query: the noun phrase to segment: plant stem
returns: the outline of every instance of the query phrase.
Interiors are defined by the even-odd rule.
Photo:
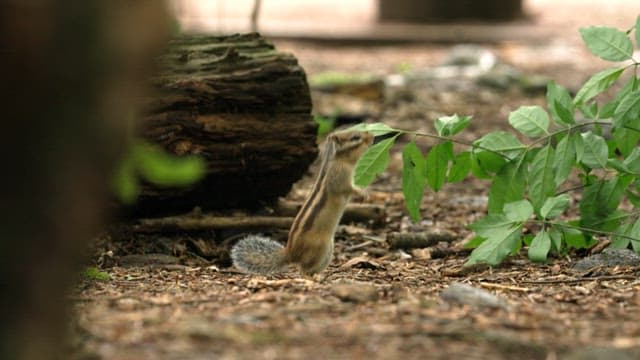
[[[593,229],[579,226],[571,225],[570,224],[551,221],[545,220],[537,220],[528,220],[527,222],[539,224],[544,225],[550,225],[579,230],[583,232],[611,236],[615,236],[635,241],[640,241],[640,239],[630,236],[623,234]]]
[[[512,159],[508,156],[498,151],[491,149],[472,143],[466,142],[468,141],[461,140],[451,137],[442,136],[434,134],[426,133],[422,133],[418,132],[399,129],[394,129],[404,133],[409,134],[416,136],[420,136],[437,139],[445,141],[449,141],[474,148],[476,148],[493,153],[506,159],[507,161]]]
[[[581,123],[565,128],[561,129],[535,140],[527,146],[526,151],[529,151],[533,146],[537,144],[545,141],[555,136],[564,132],[570,132],[576,129],[587,126],[594,125],[603,125],[610,126],[613,124],[610,122],[594,120],[592,121]]]

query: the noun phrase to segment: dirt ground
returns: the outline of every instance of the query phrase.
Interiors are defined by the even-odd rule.
[[[354,223],[339,226],[334,259],[321,282],[302,278],[296,269],[273,277],[243,275],[228,266],[228,244],[232,241],[217,233],[159,235],[155,244],[143,243],[138,237],[116,238],[104,236],[93,245],[94,260],[112,277],[109,281],[81,279],[70,296],[73,306],[73,353],[79,358],[132,359],[359,359],[371,358],[486,359],[640,359],[640,283],[637,279],[639,268],[605,268],[582,273],[571,270],[572,264],[589,253],[576,251],[543,265],[529,263],[524,252],[495,268],[480,267],[462,268],[468,252],[461,245],[473,235],[465,226],[485,214],[488,182],[469,179],[460,184],[448,185],[438,194],[427,191],[422,207],[423,221],[411,224],[402,203],[400,168],[402,162],[396,148],[390,168],[370,189],[368,198],[353,200],[385,206],[387,215],[382,224]],[[464,136],[472,140],[491,130],[508,129],[507,114],[522,104],[544,104],[544,91],[534,84],[550,77],[575,91],[592,72],[606,65],[590,56],[575,38],[575,34],[559,33],[556,39],[544,44],[502,43],[481,45],[531,80],[532,86],[515,85],[500,89],[461,79],[443,81],[421,80],[386,93],[376,119],[397,126],[433,132],[432,121],[438,114],[474,114],[473,124]],[[287,40],[275,42],[279,49],[293,52],[311,77],[329,69],[386,76],[404,68],[416,74],[439,65],[447,58],[453,45],[429,45],[341,46]],[[452,303],[441,298],[441,291],[453,283],[465,283],[503,298],[504,306],[478,306]],[[393,232],[439,232],[453,235],[453,242],[442,242],[426,249],[391,250],[386,237]],[[311,184],[306,177],[288,197],[300,201]],[[123,261],[133,254],[165,253],[165,258],[144,257],[142,263]],[[194,255],[190,250],[195,242],[213,249],[209,256]],[[426,140],[420,144],[425,149],[434,144]]]

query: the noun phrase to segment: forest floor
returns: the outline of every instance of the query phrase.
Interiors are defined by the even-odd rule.
[[[109,275],[111,280],[81,279],[70,296],[73,306],[74,353],[81,358],[128,359],[363,359],[367,358],[478,359],[640,359],[640,284],[638,267],[608,267],[579,272],[572,269],[574,262],[590,254],[586,249],[539,265],[527,261],[526,250],[497,267],[462,268],[469,252],[462,245],[474,236],[466,226],[485,214],[489,182],[470,178],[459,184],[447,185],[437,194],[427,190],[422,206],[423,220],[414,225],[407,216],[401,190],[401,156],[394,147],[390,168],[370,188],[368,197],[353,200],[384,206],[387,215],[381,223],[350,223],[338,227],[334,259],[321,282],[302,278],[296,269],[271,277],[244,275],[228,266],[228,239],[210,233],[159,235],[157,239],[103,237],[94,244],[94,261]],[[411,81],[384,90],[384,102],[370,104],[353,98],[336,106],[326,94],[313,92],[317,112],[331,112],[331,106],[404,128],[433,132],[433,118],[446,114],[472,114],[472,124],[462,137],[471,141],[492,130],[508,130],[507,114],[522,105],[545,104],[544,85],[549,78],[575,91],[589,75],[607,65],[593,58],[575,38],[576,32],[543,44],[504,43],[482,45],[482,49],[491,52],[523,81],[483,81],[467,77],[435,79],[429,74],[451,55],[453,45],[391,45],[347,46],[289,41],[277,42],[278,49],[294,52],[311,78],[328,70],[375,75],[381,78],[398,72]],[[452,233],[453,241],[439,243],[431,247],[408,250],[390,249],[389,233]],[[497,296],[499,303],[485,303],[477,299],[468,304],[451,301],[441,293],[453,283],[464,283]],[[312,174],[295,187],[288,199],[300,202],[311,183]],[[211,253],[194,255],[194,248],[211,248]],[[419,142],[424,152],[435,142]]]

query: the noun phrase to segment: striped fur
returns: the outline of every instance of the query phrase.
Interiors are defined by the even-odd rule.
[[[322,271],[329,264],[333,248],[333,236],[338,222],[351,195],[354,190],[352,184],[353,168],[357,160],[371,143],[374,138],[369,134],[354,132],[343,132],[330,135],[322,155],[323,160],[316,180],[310,193],[296,217],[290,230],[286,249],[288,260],[294,263],[298,263],[304,272],[310,274]]]

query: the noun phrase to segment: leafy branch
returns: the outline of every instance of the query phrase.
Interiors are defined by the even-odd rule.
[[[355,183],[360,186],[368,186],[388,166],[390,149],[402,133],[412,137],[403,150],[403,190],[408,211],[414,221],[419,221],[422,198],[427,187],[437,192],[447,183],[462,181],[470,175],[491,181],[487,215],[469,226],[478,236],[467,245],[475,248],[466,264],[482,262],[496,266],[508,256],[519,251],[524,244],[532,261],[546,261],[550,253],[563,254],[572,248],[588,248],[595,244],[594,234],[612,237],[611,247],[623,248],[629,246],[640,253],[640,216],[637,210],[625,211],[620,206],[625,200],[635,208],[640,207],[640,81],[636,73],[640,64],[633,56],[631,32],[635,33],[636,44],[640,45],[640,15],[632,31],[624,32],[614,28],[598,26],[583,28],[580,32],[589,50],[595,55],[607,61],[629,61],[629,65],[603,70],[590,77],[573,97],[567,89],[553,81],[548,82],[546,97],[548,106],[522,106],[509,114],[508,123],[520,134],[531,140],[525,146],[514,133],[502,131],[491,132],[471,143],[454,138],[471,123],[472,116],[444,116],[434,120],[435,134],[396,129],[382,123],[356,125],[352,129],[392,136],[371,147],[356,167]],[[579,174],[583,185],[571,189],[584,191],[578,205],[580,218],[559,221],[572,204],[566,190],[557,190],[575,173]],[[628,69],[633,69],[629,79],[615,95],[613,100],[604,104],[599,101],[599,95],[610,90]],[[437,143],[424,155],[416,140],[421,137],[436,139]],[[523,235],[524,225],[541,224],[541,229],[534,235]],[[455,153],[454,144],[468,146],[468,150]],[[602,126],[610,127],[611,136],[603,136]]]

